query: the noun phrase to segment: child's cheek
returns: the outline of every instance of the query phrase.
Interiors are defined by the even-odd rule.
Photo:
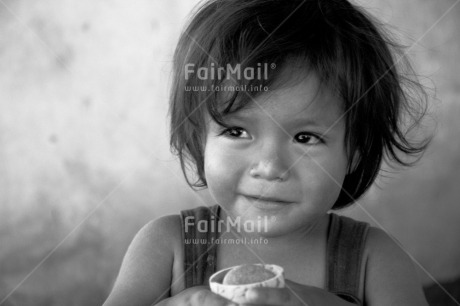
[[[322,197],[321,202],[323,204],[331,207],[337,199],[340,193],[344,178],[346,173],[345,168],[338,164],[334,164],[319,170],[323,175],[318,175],[320,178],[317,183],[318,196]]]
[[[209,191],[213,197],[219,204],[224,205],[234,200],[233,198],[242,172],[241,165],[237,160],[235,155],[218,147],[213,145],[208,145],[205,152],[205,175]]]
[[[309,206],[326,207],[334,204],[340,192],[344,177],[346,173],[346,163],[343,163],[340,156],[329,156],[325,155],[315,160],[307,160],[303,163],[298,164],[297,172],[300,182],[304,202]]]

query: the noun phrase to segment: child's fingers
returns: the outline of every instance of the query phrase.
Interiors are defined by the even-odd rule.
[[[196,305],[203,306],[207,305],[212,306],[210,305],[223,306],[237,306],[237,304],[230,301],[208,290],[201,290],[193,294],[193,295],[191,299],[191,305]]]
[[[309,306],[306,302],[301,301],[293,295],[289,289],[285,288],[252,288],[246,292],[245,296],[248,304],[278,305],[282,305],[291,306],[298,305]]]

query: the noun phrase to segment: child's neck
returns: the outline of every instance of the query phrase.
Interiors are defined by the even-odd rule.
[[[260,243],[251,243],[250,248],[256,252],[276,256],[280,253],[286,253],[286,250],[294,251],[295,248],[302,248],[307,246],[322,245],[327,237],[327,231],[329,223],[329,215],[326,214],[313,222],[293,231],[277,236],[270,236],[263,233],[253,232],[246,232],[242,231],[238,233],[235,231],[225,232],[221,234],[221,238],[233,239],[237,239],[237,238],[248,241],[256,241]],[[221,210],[221,218],[227,218],[225,211]]]
[[[254,234],[225,232],[221,234],[220,238],[234,239],[238,238],[257,239],[258,236],[263,239],[267,239],[265,243],[245,245],[241,244],[237,245],[223,243],[218,246],[217,251],[217,269],[221,269],[246,263],[263,263],[276,264],[282,266],[285,271],[285,276],[289,279],[303,284],[325,288],[326,274],[326,259],[327,239],[329,224],[329,214],[319,218],[316,222],[297,231],[274,237],[266,237]]]

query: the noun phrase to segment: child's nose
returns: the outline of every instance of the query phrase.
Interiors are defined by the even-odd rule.
[[[290,174],[290,170],[284,159],[276,152],[272,152],[268,154],[260,155],[259,154],[259,158],[252,163],[249,174],[253,177],[263,179],[270,181],[285,181],[289,178]]]

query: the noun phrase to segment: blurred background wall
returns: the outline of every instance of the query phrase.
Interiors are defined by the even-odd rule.
[[[168,151],[167,103],[172,53],[187,14],[197,2],[189,0],[78,0],[0,0],[0,305],[100,305],[108,294],[130,240],[143,224],[157,217],[200,205],[212,204],[206,192],[194,193],[185,183],[177,161]],[[417,71],[428,86],[436,86],[436,98],[430,101],[431,116],[438,122],[433,143],[417,167],[389,174],[360,201],[360,205],[344,212],[381,227],[398,239],[419,264],[421,280],[428,286],[436,280],[446,283],[460,276],[460,136],[460,63],[460,4],[453,0],[378,0],[366,1],[361,3],[382,20],[396,28],[409,49]],[[440,289],[447,300],[451,299]]]

